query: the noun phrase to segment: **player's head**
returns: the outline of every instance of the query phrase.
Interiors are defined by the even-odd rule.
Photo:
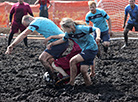
[[[132,7],[135,3],[135,0],[129,0],[129,3]]]
[[[24,1],[25,0],[18,0],[18,1],[21,5]]]
[[[94,1],[89,1],[88,3],[90,11],[93,13],[97,12],[96,11],[96,2]]]
[[[61,27],[63,31],[68,33],[76,31],[75,30],[75,26],[73,25],[75,25],[74,21],[70,18],[63,18],[60,23]]]
[[[29,26],[29,24],[35,19],[33,17],[29,15],[25,15],[25,17],[24,15],[22,19],[22,23],[25,27]]]

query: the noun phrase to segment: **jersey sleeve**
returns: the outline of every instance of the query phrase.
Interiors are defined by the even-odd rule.
[[[81,29],[83,30],[81,31],[87,34],[94,32],[96,29],[95,27],[87,26],[84,25],[84,27],[83,25]]]
[[[89,25],[89,21],[88,12],[85,17],[85,21],[87,25]]]
[[[50,5],[50,1],[48,0],[47,0],[47,4],[48,2]]]
[[[69,38],[67,31],[66,33],[65,31],[65,35],[62,39],[65,41],[67,41]]]
[[[28,27],[28,29],[32,31],[32,32],[39,29],[39,25],[38,24],[40,23],[32,22]]]
[[[10,11],[10,14],[14,14],[15,12],[15,6],[13,5]]]
[[[30,15],[33,16],[33,13],[30,6],[28,5],[27,4],[28,9],[29,10],[27,10]]]
[[[110,18],[108,14],[103,10],[102,9],[102,14],[104,18],[109,19]]]
[[[125,8],[125,13],[126,17],[128,15],[128,11],[126,6]]]

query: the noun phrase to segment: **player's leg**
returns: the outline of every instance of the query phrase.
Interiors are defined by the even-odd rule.
[[[79,54],[78,54],[74,56],[70,59],[70,79],[69,83],[70,85],[74,85],[76,74],[77,76],[77,63],[84,61],[83,57]]]
[[[90,76],[88,75],[88,71],[89,65],[81,65],[81,66],[80,70],[82,75],[84,79],[85,84],[87,85],[85,86],[90,86],[92,84]]]
[[[39,57],[39,59],[44,67],[45,67],[49,74],[51,79],[53,79],[54,75],[53,74],[53,68],[51,67],[51,63],[54,61],[53,56],[52,56],[48,53],[45,51],[43,51]],[[52,59],[53,59],[53,60],[52,61]]]
[[[128,34],[129,30],[132,30],[134,25],[132,24],[127,23],[127,24],[124,30],[124,38],[125,44],[121,47],[123,48],[127,46],[128,46]]]
[[[19,28],[16,24],[17,23],[13,22],[11,27],[10,32],[8,39],[8,46],[9,46],[13,38],[14,34],[18,32]]]
[[[53,69],[54,69],[60,73],[61,73],[63,77],[65,77],[69,75],[63,70],[64,69],[60,67],[55,65],[53,61],[52,64]]]
[[[51,65],[54,60],[55,59],[59,58],[64,51],[65,51],[68,46],[68,42],[66,42],[64,43],[59,45],[53,46],[52,46],[50,50],[46,49],[45,48],[45,52],[44,50],[41,55],[40,54],[39,59],[43,65],[49,72],[51,78],[54,79],[54,73],[53,75],[54,71]]]
[[[108,29],[107,31],[101,32],[102,46],[103,44],[104,52],[106,52],[107,53],[109,45],[110,45],[110,35],[108,33]]]
[[[94,77],[95,75],[95,59],[93,62],[93,65],[90,65],[91,73],[90,72],[90,77]]]
[[[19,28],[22,33],[26,28],[25,26],[21,24],[20,26],[19,24]],[[28,45],[27,40],[28,40],[26,36],[23,41],[24,41],[25,46],[28,47]]]

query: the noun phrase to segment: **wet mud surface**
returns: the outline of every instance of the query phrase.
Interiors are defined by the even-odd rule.
[[[89,87],[85,87],[83,79],[80,74],[76,79],[75,86],[75,90],[66,91],[61,88],[55,88],[51,87],[48,83],[43,80],[43,75],[46,70],[42,65],[38,59],[38,58],[41,53],[45,48],[43,44],[42,45],[42,40],[28,40],[29,48],[26,48],[22,42],[18,44],[11,55],[5,55],[4,53],[6,50],[7,42],[7,38],[1,38],[0,41],[0,102],[138,102],[138,44],[138,40],[129,40],[129,47],[121,50],[120,48],[123,44],[123,40],[117,40],[111,41],[111,45],[108,54],[102,53],[101,59],[96,58],[96,70],[95,68],[96,75],[92,79],[93,84]]]

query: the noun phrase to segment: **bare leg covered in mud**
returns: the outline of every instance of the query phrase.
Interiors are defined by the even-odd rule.
[[[54,60],[53,56],[52,56],[48,53],[44,51],[43,51],[41,55],[40,54],[39,59],[48,72],[51,78],[54,79],[55,79],[54,72],[54,71],[51,65]]]

